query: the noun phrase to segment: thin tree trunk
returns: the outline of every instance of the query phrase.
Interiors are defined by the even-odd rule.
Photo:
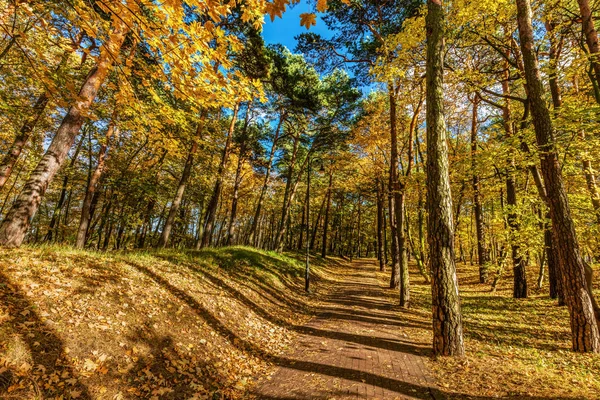
[[[237,215],[237,209],[239,197],[239,190],[242,178],[242,170],[243,164],[246,158],[247,147],[249,138],[247,137],[248,127],[250,121],[251,109],[252,105],[250,102],[247,107],[246,112],[242,134],[242,142],[239,149],[238,161],[236,169],[236,173],[234,181],[233,195],[230,218],[226,241],[227,246],[231,245],[235,231],[235,226]]]
[[[166,247],[169,241],[171,231],[185,191],[187,183],[191,174],[194,162],[194,156],[197,150],[197,143],[194,141],[188,154],[179,184],[164,226],[157,246],[160,248]],[[198,131],[201,129],[199,124]]]
[[[485,231],[483,213],[483,208],[481,203],[480,186],[480,180],[477,168],[477,158],[478,142],[477,138],[478,122],[478,107],[480,100],[479,96],[475,95],[472,103],[473,107],[471,130],[471,159],[472,175],[473,201],[475,222],[477,243],[477,249],[479,269],[479,277],[480,283],[486,283],[488,278],[487,265],[489,261],[489,255],[485,240]]]
[[[62,187],[61,192],[59,199],[55,208],[49,225],[47,234],[45,236],[44,241],[51,242],[54,238],[58,239],[58,231],[60,223],[60,217],[61,211],[67,196],[67,191],[69,179],[72,172],[73,167],[77,161],[79,153],[82,147],[85,137],[83,134],[77,146],[67,170],[63,179]]]
[[[384,200],[381,186],[378,178],[376,179],[377,191],[376,193],[377,199],[377,257],[379,261],[379,268],[381,272],[385,271],[385,267],[384,246],[383,242],[384,238],[384,205]]]
[[[265,176],[252,222],[249,238],[249,242],[256,246],[257,227],[263,205],[264,198],[268,187],[270,175],[280,133],[283,122],[285,118],[285,112],[283,112],[280,117],[274,136],[267,165]]]
[[[519,33],[525,68],[525,76],[529,91],[529,99],[538,148],[540,153],[542,172],[549,201],[552,225],[557,242],[563,287],[571,319],[572,340],[573,350],[581,352],[600,352],[600,336],[591,298],[592,294],[587,290],[584,263],[579,250],[579,245],[563,181],[557,152],[555,146],[555,134],[550,115],[544,99],[544,91],[534,47],[534,37],[532,25],[532,13],[529,0],[516,0],[518,15]]]
[[[214,229],[214,225],[222,189],[224,175],[230,153],[231,143],[237,118],[239,107],[239,102],[234,107],[232,117],[228,131],[227,137],[220,164],[217,173],[217,178],[212,195],[208,204],[204,225],[201,247],[206,247],[210,245]]]
[[[427,177],[428,239],[430,251],[430,267],[432,275],[433,355],[456,356],[464,356],[464,349],[462,320],[455,263],[452,205],[448,161],[447,135],[443,111],[443,98],[444,12],[441,0],[428,0],[428,11],[426,19],[427,41],[427,72],[426,76],[427,86]]]
[[[331,169],[329,175],[329,180],[326,198],[326,204],[324,220],[322,241],[321,254],[322,258],[325,258],[327,254],[328,237],[329,219],[331,204],[332,187],[333,177],[333,169]]]
[[[105,140],[101,145],[99,152],[97,165],[89,180],[85,196],[82,207],[81,217],[76,240],[75,248],[84,248],[86,242],[88,231],[88,227],[92,217],[91,208],[93,198],[98,184],[104,171],[110,141],[116,130],[116,112],[114,112],[105,136]]]
[[[48,149],[30,176],[16,202],[11,208],[0,226],[0,246],[15,247],[20,246],[24,239],[30,224],[39,207],[42,198],[48,186],[62,164],[74,142],[100,87],[103,83],[111,69],[115,59],[119,53],[127,32],[127,27],[120,20],[115,20],[115,26],[102,49],[96,65],[86,79],[78,95],[78,100],[69,108]]]
[[[406,259],[403,242],[401,244],[401,239],[403,228],[401,224],[403,220],[403,207],[402,196],[398,179],[398,146],[396,120],[396,101],[394,84],[390,81],[387,86],[388,92],[390,112],[390,142],[391,149],[389,174],[390,206],[390,223],[392,238],[392,267],[390,281],[390,288],[400,288],[401,303],[404,303],[404,285],[400,285],[401,281],[401,270]]]

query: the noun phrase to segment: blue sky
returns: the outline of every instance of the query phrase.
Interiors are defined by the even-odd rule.
[[[299,4],[287,9],[282,18],[276,18],[274,22],[271,22],[270,18],[266,16],[266,22],[263,28],[263,38],[267,44],[275,44],[280,43],[286,46],[290,51],[294,51],[296,44],[295,36],[305,32],[313,32],[328,37],[330,36],[324,22],[318,17],[316,26],[312,26],[309,31],[304,27],[300,26],[300,14],[312,12],[312,6],[305,0],[301,0]]]

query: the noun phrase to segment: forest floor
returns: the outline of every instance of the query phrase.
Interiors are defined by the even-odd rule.
[[[245,398],[255,379],[273,371],[275,359],[285,351],[299,334],[292,327],[301,326],[310,319],[314,296],[305,296],[303,289],[303,263],[288,256],[242,247],[188,251],[174,250],[122,253],[96,253],[57,247],[0,250],[0,398],[29,399],[131,399],[142,398],[165,399],[230,399]],[[315,259],[314,271],[315,279],[326,273]]]
[[[525,299],[512,299],[513,283],[512,271],[507,271],[498,284],[496,292],[492,293],[490,284],[479,284],[478,266],[465,263],[457,263],[459,283],[462,305],[466,358],[461,360],[451,359],[441,359],[431,364],[440,387],[451,398],[466,398],[477,399],[502,398],[551,400],[570,399],[600,399],[600,355],[575,353],[571,351],[571,339],[568,310],[549,298],[547,280],[539,290],[536,284],[538,270],[528,266],[529,297]],[[413,311],[430,312],[431,287],[418,276],[415,268],[411,284]],[[596,298],[600,296],[600,277],[596,271],[595,286]]]
[[[265,399],[434,398],[600,399],[600,356],[571,353],[567,310],[546,297],[545,290],[531,290],[530,299],[512,300],[511,276],[504,277],[495,293],[478,283],[476,266],[458,264],[464,319],[467,358],[431,360],[430,286],[413,270],[411,286],[412,308],[404,311],[397,304],[397,292],[387,289],[389,274],[378,272],[373,261],[313,260],[313,293],[306,295],[303,290],[303,262],[289,256],[242,247],[188,251],[177,250],[99,253],[54,247],[0,250],[0,398],[31,399],[53,398],[72,399]],[[528,281],[535,282],[534,270]]]

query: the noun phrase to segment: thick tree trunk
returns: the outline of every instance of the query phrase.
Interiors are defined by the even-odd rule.
[[[194,161],[194,156],[197,150],[197,143],[194,141],[188,154],[175,196],[172,203],[157,245],[159,248],[163,248],[167,246],[176,216],[181,204],[188,180],[192,172]],[[201,130],[200,126],[197,130]]]
[[[209,246],[213,235],[215,220],[222,189],[224,175],[230,153],[231,143],[237,119],[239,104],[236,104],[233,109],[233,113],[228,132],[225,145],[217,173],[217,177],[211,198],[208,204],[204,225],[204,230],[201,243],[201,247],[205,247]]]
[[[428,239],[430,250],[430,268],[432,275],[433,351],[434,355],[453,356],[464,356],[463,331],[455,263],[452,203],[448,165],[447,135],[443,111],[443,66],[444,44],[444,12],[441,0],[428,0],[428,11],[426,19],[427,41],[427,73],[426,77],[427,87],[426,115],[427,129],[427,177]]]
[[[480,283],[486,283],[488,278],[487,265],[489,261],[489,254],[485,239],[485,231],[483,209],[481,202],[480,185],[480,179],[478,174],[477,163],[478,137],[477,139],[478,121],[478,108],[480,100],[479,96],[475,95],[472,102],[473,108],[472,112],[471,135],[471,160],[472,174],[473,202],[477,243],[477,250],[479,269],[479,277]]]
[[[86,115],[94,100],[100,87],[103,83],[111,69],[119,53],[127,32],[127,27],[118,19],[115,26],[102,49],[96,65],[86,79],[79,93],[75,104],[71,106],[58,129],[48,149],[30,176],[17,200],[7,214],[0,227],[0,246],[15,247],[20,246],[24,239],[30,224],[39,207],[42,198],[47,188],[65,159],[75,140],[77,134],[86,118]]]
[[[113,115],[105,136],[105,140],[101,145],[99,152],[97,165],[89,180],[82,207],[81,216],[76,241],[75,248],[84,248],[87,237],[89,224],[92,216],[91,207],[95,192],[98,184],[104,171],[109,143],[115,132],[116,126],[116,111]]]
[[[572,340],[573,350],[581,352],[600,352],[600,336],[591,298],[586,286],[585,270],[563,181],[557,152],[554,143],[555,135],[549,111],[545,103],[543,86],[534,48],[534,37],[531,18],[532,14],[529,0],[516,0],[518,15],[519,33],[525,68],[525,76],[528,86],[532,117],[541,160],[542,172],[550,206],[552,225],[557,242],[563,287],[571,319]]]

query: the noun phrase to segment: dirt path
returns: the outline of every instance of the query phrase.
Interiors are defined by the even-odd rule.
[[[301,330],[302,334],[286,364],[280,367],[269,380],[258,386],[254,393],[257,399],[267,400],[316,399],[330,400],[353,399],[425,399],[440,398],[434,389],[435,384],[424,360],[429,351],[429,344],[420,342],[416,343],[404,331],[412,322],[404,321],[383,285],[375,276],[376,267],[372,262],[356,261],[348,266],[340,267],[336,270],[338,282],[332,292],[325,295],[316,317]]]

